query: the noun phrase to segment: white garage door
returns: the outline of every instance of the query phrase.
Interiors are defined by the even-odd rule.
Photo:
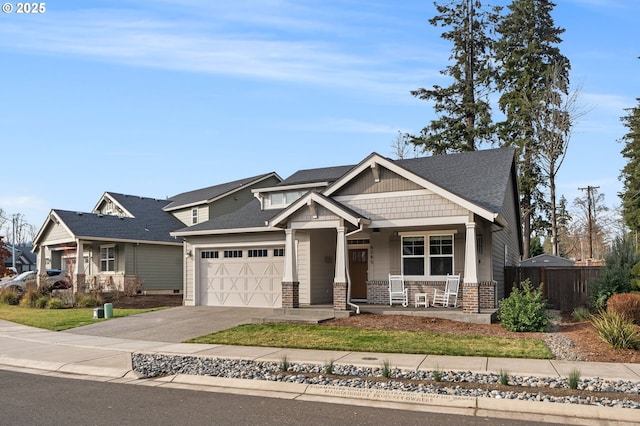
[[[235,249],[202,251],[199,257],[200,263],[200,304],[210,306],[265,307],[270,308],[281,307],[281,285],[284,265],[283,248],[252,248],[239,250]]]

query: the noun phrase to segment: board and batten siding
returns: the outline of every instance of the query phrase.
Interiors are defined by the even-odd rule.
[[[504,298],[505,274],[504,270],[506,266],[517,266],[521,256],[519,239],[520,235],[517,228],[519,224],[516,216],[519,215],[518,200],[515,199],[513,191],[513,176],[511,175],[506,189],[505,200],[502,214],[508,223],[507,227],[499,229],[495,232],[491,232],[492,243],[493,280],[498,281],[497,296],[497,300]]]
[[[388,192],[405,191],[423,189],[419,185],[383,167],[379,167],[379,181],[376,182],[374,174],[371,169],[367,169],[361,172],[357,177],[347,184],[336,193],[334,197]]]

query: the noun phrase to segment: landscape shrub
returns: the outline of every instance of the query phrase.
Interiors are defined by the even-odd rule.
[[[46,308],[50,299],[48,296],[42,295],[35,301],[34,306],[35,308],[42,309]]]
[[[640,291],[640,261],[639,261],[632,267],[631,272],[631,290],[634,291]]]
[[[19,303],[20,306],[28,308],[34,308],[38,300],[42,295],[42,294],[37,288],[33,287],[29,287],[25,292],[22,297]]]
[[[0,303],[10,305],[18,305],[20,301],[21,295],[16,290],[10,289],[3,289],[0,293]]]
[[[614,312],[623,316],[628,320],[640,326],[640,294],[621,293],[611,296],[608,301],[606,308],[607,312]]]
[[[572,311],[571,317],[574,322],[579,322],[587,320],[591,318],[591,313],[587,308],[583,307],[578,307]]]
[[[498,315],[501,325],[510,331],[521,332],[545,331],[549,328],[550,322],[550,316],[546,310],[547,305],[542,296],[542,286],[537,289],[532,289],[529,279],[521,283],[520,288],[515,288],[508,298],[501,300]]]
[[[598,278],[590,284],[589,295],[589,301],[592,311],[600,311],[606,308],[607,301],[612,295],[620,293],[628,293],[631,289],[632,274],[631,270],[640,260],[640,256],[635,249],[635,244],[629,237],[618,237],[612,242],[610,254],[606,256],[606,264]]]
[[[615,349],[636,349],[640,343],[640,335],[636,326],[625,318],[624,316],[614,312],[602,312],[598,315],[593,317],[591,321],[597,331],[600,338]]]
[[[84,294],[78,294],[76,300],[76,306],[84,308],[90,308],[97,307],[103,304],[103,300],[100,296],[96,295]]]
[[[60,299],[56,298],[52,298],[48,300],[48,305],[46,306],[50,309],[61,309],[65,308],[65,303]]]

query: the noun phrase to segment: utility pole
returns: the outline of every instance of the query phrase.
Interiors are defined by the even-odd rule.
[[[592,209],[594,208],[593,203],[593,199],[592,194],[594,189],[599,189],[599,187],[588,186],[585,188],[577,188],[580,190],[585,191],[585,189],[587,193],[588,209],[588,219],[589,253],[589,258],[593,260],[593,218]]]

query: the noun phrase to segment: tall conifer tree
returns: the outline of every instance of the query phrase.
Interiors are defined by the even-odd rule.
[[[497,125],[502,146],[517,146],[519,167],[519,187],[521,195],[521,211],[523,218],[524,258],[529,257],[530,238],[533,231],[532,224],[538,222],[539,206],[546,206],[542,189],[544,183],[539,165],[536,159],[540,151],[541,141],[537,139],[534,130],[534,119],[541,114],[541,108],[549,108],[549,113],[560,106],[541,102],[544,98],[548,99],[549,87],[549,77],[552,66],[560,70],[550,90],[564,94],[568,94],[570,62],[560,51],[558,47],[562,40],[560,36],[565,30],[555,26],[551,13],[556,4],[548,0],[514,0],[508,7],[508,12],[496,28],[500,36],[496,45],[496,61],[500,69],[497,78],[497,87],[500,92],[499,106],[506,119]]]
[[[434,101],[438,119],[434,120],[416,136],[412,136],[412,142],[423,151],[435,154],[476,150],[481,142],[493,140],[494,129],[488,95],[493,85],[492,55],[493,41],[490,35],[499,17],[499,8],[490,8],[483,10],[480,0],[451,0],[445,4],[434,3],[439,14],[429,21],[431,25],[448,28],[440,36],[453,44],[450,59],[454,63],[441,72],[453,80],[452,84],[446,88],[435,84],[432,89],[421,88],[410,93],[423,100]]]
[[[628,109],[628,115],[622,117],[622,121],[629,131],[621,140],[626,144],[621,152],[623,156],[627,161],[621,173],[621,177],[623,181],[623,190],[619,195],[622,200],[622,215],[625,223],[636,236],[636,248],[639,249],[638,244],[638,233],[640,233],[640,98],[637,98],[638,104],[635,108]]]

